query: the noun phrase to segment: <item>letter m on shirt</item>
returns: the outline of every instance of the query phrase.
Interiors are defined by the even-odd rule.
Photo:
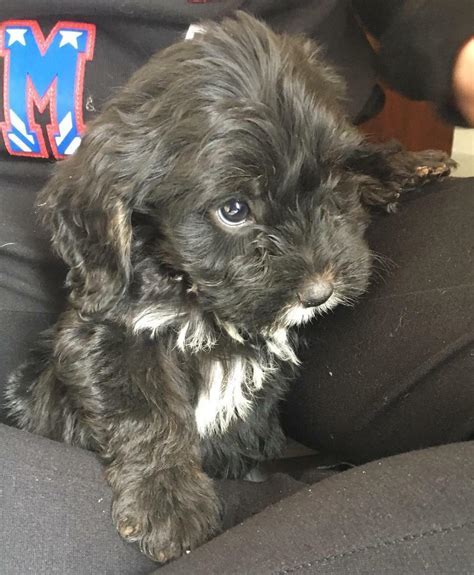
[[[3,98],[4,121],[0,124],[6,148],[11,155],[46,158],[52,155],[59,158],[72,154],[79,146],[84,129],[82,110],[83,104],[83,86],[86,61],[91,60],[93,56],[95,33],[95,25],[73,22],[58,22],[45,39],[37,21],[18,20],[2,22],[0,26],[0,56],[4,58]],[[35,113],[44,113],[49,108],[49,122],[46,126],[48,146],[45,141],[45,135],[41,125],[35,121]]]

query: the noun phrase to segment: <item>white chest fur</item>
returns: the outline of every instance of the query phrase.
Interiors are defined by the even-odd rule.
[[[237,355],[224,362],[217,359],[211,360],[203,368],[204,388],[199,397],[195,409],[195,418],[199,435],[204,436],[224,433],[232,422],[238,418],[245,420],[253,408],[256,394],[277,368],[276,360],[285,361],[298,365],[298,361],[288,336],[288,331],[285,327],[262,333],[266,341],[267,350],[271,353],[264,353],[262,357],[250,359]],[[134,332],[149,331],[152,337],[159,337],[160,333],[171,329],[176,335],[176,348],[184,352],[195,353],[205,351],[211,351],[217,342],[216,331],[206,324],[199,315],[185,317],[184,313],[165,307],[156,306],[142,310],[133,319]],[[236,328],[224,322],[221,326],[225,333],[238,343],[243,343],[244,339]]]
[[[249,360],[240,356],[236,356],[224,364],[218,360],[212,360],[205,376],[207,380],[207,388],[201,392],[195,410],[195,415],[198,432],[202,436],[224,433],[229,426],[236,418],[245,419],[252,409],[255,395],[262,387],[267,379],[276,368],[274,364],[269,363],[262,365],[254,359]]]

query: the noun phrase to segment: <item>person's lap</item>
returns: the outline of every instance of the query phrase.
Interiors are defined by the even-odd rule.
[[[307,485],[282,474],[273,475],[268,481],[256,485],[241,481],[219,481],[217,486],[226,504],[225,527],[235,526],[195,551],[159,570],[170,574],[250,574],[327,573],[345,575],[362,572],[421,574],[425,572],[468,575],[474,560],[474,501],[471,496],[474,477],[474,442],[465,442],[384,459],[331,477],[316,484]],[[103,477],[101,466],[92,453],[0,425],[0,547],[2,575],[23,575],[30,572],[36,575],[146,575],[154,573],[155,565],[139,552],[136,545],[125,543],[116,533],[110,518],[111,494]],[[257,511],[261,512],[241,522]]]

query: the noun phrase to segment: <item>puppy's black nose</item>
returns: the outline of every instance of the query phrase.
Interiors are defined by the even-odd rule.
[[[305,307],[315,307],[325,303],[329,299],[333,292],[333,287],[332,283],[320,281],[320,282],[309,284],[298,292],[298,297],[301,303]]]

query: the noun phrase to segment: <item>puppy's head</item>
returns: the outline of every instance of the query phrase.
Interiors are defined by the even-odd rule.
[[[84,313],[110,308],[135,293],[150,305],[161,296],[156,286],[164,275],[180,279],[168,295],[180,307],[196,308],[220,321],[246,330],[289,327],[362,293],[367,284],[371,257],[363,237],[366,221],[356,179],[344,166],[360,143],[360,137],[347,122],[342,111],[343,90],[337,77],[321,61],[316,47],[308,40],[276,35],[260,22],[242,14],[219,25],[207,24],[205,33],[190,41],[181,42],[156,55],[107,106],[103,113],[90,127],[77,153],[62,165],[39,199],[44,221],[53,229],[53,244],[71,268],[69,279],[72,300]]]

